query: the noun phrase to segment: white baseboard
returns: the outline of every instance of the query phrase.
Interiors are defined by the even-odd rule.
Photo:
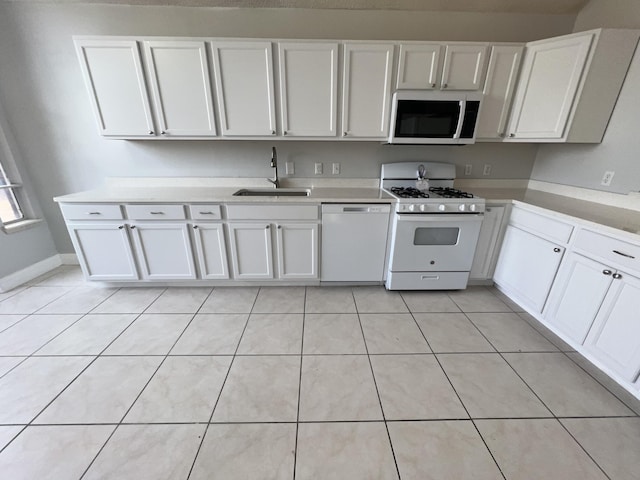
[[[79,265],[79,261],[77,256],[78,255],[74,253],[72,254],[59,254],[60,259],[62,265]]]
[[[4,277],[0,279],[0,292],[6,292],[52,270],[57,267],[63,264],[63,262],[60,255],[56,254],[46,259]]]

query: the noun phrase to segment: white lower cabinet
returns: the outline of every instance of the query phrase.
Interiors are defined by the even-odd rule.
[[[100,281],[112,281],[135,280],[139,279],[127,228],[123,223],[71,223],[67,224],[78,259],[88,279]]]
[[[638,379],[640,371],[640,323],[639,319],[640,305],[640,279],[621,271],[617,271],[612,274],[613,279],[587,337],[584,344],[587,352],[617,373],[626,381],[633,382]]]
[[[196,250],[196,256],[200,272],[200,277],[204,279],[229,279],[229,271],[227,257],[227,250],[225,244],[224,228],[222,223],[199,223],[192,226],[194,242]]]
[[[156,223],[140,223],[132,224],[130,228],[132,233],[137,255],[143,278],[149,280],[163,280],[196,279],[196,273],[187,224],[180,223],[168,223],[158,222]]]
[[[499,251],[499,243],[506,207],[503,205],[487,205],[485,211],[474,258],[470,273],[470,279],[475,280],[486,280],[492,278],[497,255]]]
[[[318,253],[319,249],[318,245],[319,231],[318,224],[303,223],[297,224],[278,224],[276,229],[277,233],[277,242],[278,276],[282,279],[314,279],[318,278]]]
[[[583,343],[606,295],[613,279],[613,271],[605,265],[578,254],[571,252],[567,257],[560,270],[549,299],[549,304],[545,311],[545,319],[550,324],[579,344]]]
[[[554,243],[515,226],[509,225],[506,230],[500,255],[494,275],[494,281],[509,295],[517,302],[537,313],[541,313],[562,259],[564,248]]]
[[[267,222],[229,224],[229,231],[232,265],[234,278],[250,280],[270,279],[274,278],[272,253],[271,224]]]

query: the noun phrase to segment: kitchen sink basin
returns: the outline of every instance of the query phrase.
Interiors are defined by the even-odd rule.
[[[235,196],[300,196],[305,197],[310,195],[310,190],[308,189],[274,188],[256,188],[252,189],[241,189],[232,194]]]

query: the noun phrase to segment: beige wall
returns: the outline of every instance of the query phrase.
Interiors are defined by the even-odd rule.
[[[543,145],[539,148],[532,174],[533,179],[593,189],[622,193],[633,191],[640,191],[640,107],[640,48],[636,52],[602,143],[595,145]],[[575,27],[575,32],[599,27],[622,28],[640,28],[640,0],[591,0],[577,16]],[[616,172],[610,187],[601,186],[600,182],[604,173],[609,170]]]
[[[571,30],[575,17],[567,15],[542,15],[280,9],[227,9],[61,4],[57,5],[20,2],[0,3],[0,98],[4,105],[22,155],[28,166],[59,252],[67,253],[73,251],[57,206],[50,200],[54,196],[97,187],[109,176],[266,176],[270,174],[268,163],[272,142],[224,141],[188,141],[154,142],[106,140],[97,135],[95,122],[73,47],[71,35],[95,35],[234,36],[238,37],[510,41],[525,41],[563,34]],[[380,164],[387,161],[416,160],[448,161],[457,165],[472,164],[475,172],[481,172],[484,162],[493,164],[493,178],[529,178],[537,146],[480,144],[466,147],[388,147],[375,142],[359,143],[320,142],[276,142],[282,160],[296,161],[296,176],[311,176],[314,161],[341,161],[343,177],[378,178]]]

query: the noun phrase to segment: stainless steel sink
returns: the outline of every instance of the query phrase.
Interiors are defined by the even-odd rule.
[[[253,188],[251,189],[241,189],[232,194],[235,196],[310,196],[310,190],[308,189],[277,188]]]

